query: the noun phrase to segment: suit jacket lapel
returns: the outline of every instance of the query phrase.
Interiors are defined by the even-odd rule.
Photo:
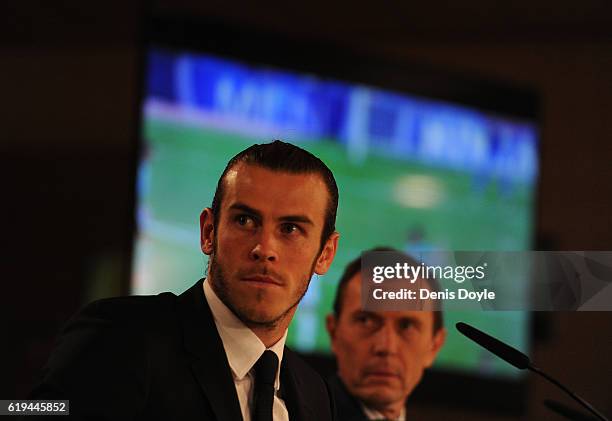
[[[184,335],[184,343],[187,350],[193,357],[192,370],[218,420],[242,420],[242,416],[231,370],[209,306],[204,295],[201,279],[192,287],[179,296],[178,301],[179,311],[181,315]]]
[[[291,369],[293,356],[290,350],[285,347],[283,355],[283,361],[280,374],[281,388],[280,392],[289,413],[289,419],[292,421],[306,421],[315,419],[314,413],[307,402],[302,398],[300,392],[305,390],[300,379]]]

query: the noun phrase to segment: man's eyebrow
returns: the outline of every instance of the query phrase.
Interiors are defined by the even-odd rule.
[[[245,212],[258,218],[259,219],[261,219],[261,213],[257,210],[245,204],[239,202],[233,204],[228,208],[231,210],[236,210]]]
[[[258,218],[258,219],[262,219],[261,212],[241,202],[233,203],[229,208],[231,210],[236,210],[245,212]],[[307,224],[314,225],[311,219],[304,215],[287,215],[277,218],[283,222],[297,222]]]
[[[299,222],[301,223],[313,225],[314,224],[311,219],[304,215],[286,215],[288,216],[283,216],[278,219],[284,222]]]
[[[408,321],[415,324],[420,325],[422,324],[422,320],[415,316],[403,316],[397,319],[400,321]]]
[[[353,316],[355,317],[360,316],[368,316],[374,318],[381,319],[381,316],[375,312],[361,309],[357,309],[353,312]]]

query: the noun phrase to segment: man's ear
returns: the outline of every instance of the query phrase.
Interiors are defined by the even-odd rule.
[[[334,314],[328,314],[326,317],[326,329],[329,335],[331,344],[332,352],[334,349],[334,341],[336,329],[336,318]]]
[[[447,334],[446,328],[442,327],[438,331],[434,333],[432,340],[431,346],[428,357],[426,363],[426,368],[429,368],[433,363],[438,353],[444,344]]]
[[[200,219],[200,241],[201,249],[204,254],[208,255],[212,254],[213,250],[214,226],[214,217],[211,208],[206,208],[201,212]]]
[[[315,267],[315,274],[322,275],[326,273],[331,265],[335,256],[337,248],[339,236],[339,232],[333,232],[329,237],[326,242],[321,253],[317,260]]]

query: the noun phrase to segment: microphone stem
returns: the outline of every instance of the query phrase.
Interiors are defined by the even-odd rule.
[[[565,392],[576,401],[588,410],[594,415],[598,418],[603,421],[609,421],[609,419],[607,418],[593,407],[590,404],[574,393],[558,381],[547,374],[532,364],[529,364],[528,369],[540,375],[561,389]]]

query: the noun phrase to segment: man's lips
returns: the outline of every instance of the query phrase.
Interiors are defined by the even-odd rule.
[[[250,276],[241,277],[242,281],[265,285],[273,285],[282,286],[282,283],[280,282],[276,279],[272,277],[265,275],[248,275]]]
[[[365,372],[366,377],[367,376],[379,377],[388,378],[399,378],[399,374],[395,371],[388,369],[370,369]]]

